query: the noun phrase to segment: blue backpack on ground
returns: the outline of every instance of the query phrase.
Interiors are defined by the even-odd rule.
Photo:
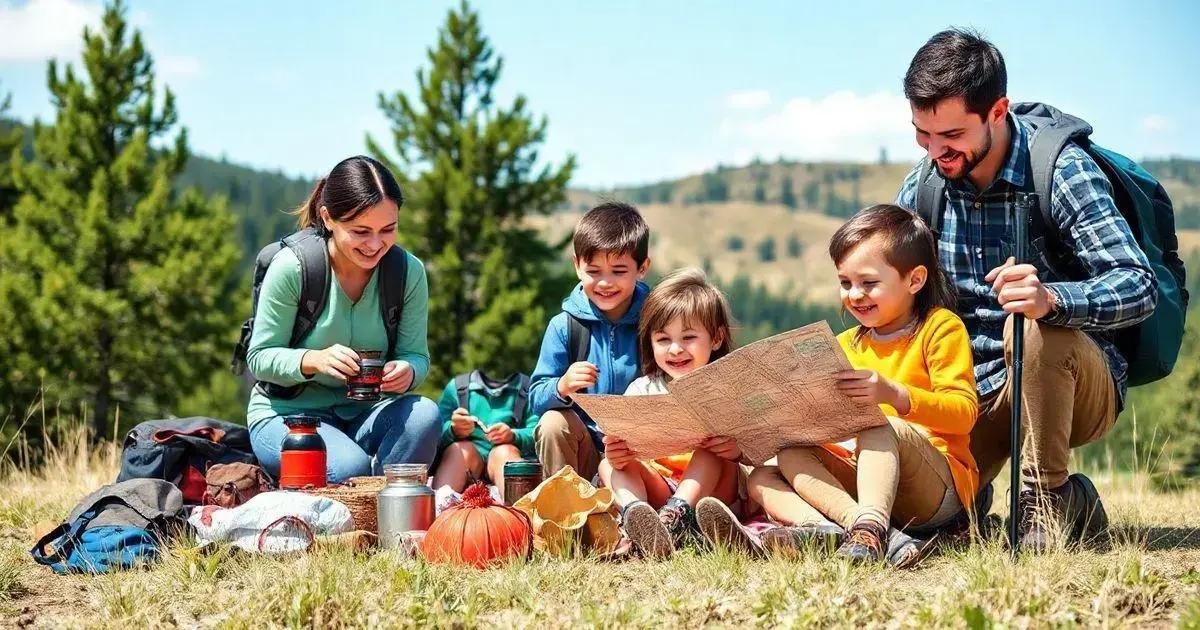
[[[1170,374],[1176,362],[1184,333],[1189,296],[1186,287],[1184,265],[1178,254],[1178,244],[1172,203],[1161,184],[1147,171],[1129,158],[1094,144],[1089,140],[1093,129],[1087,122],[1041,103],[1014,103],[1010,108],[1013,114],[1038,128],[1029,149],[1032,186],[1038,200],[1039,212],[1032,213],[1029,237],[1034,249],[1041,250],[1056,271],[1075,279],[1082,279],[1076,261],[1066,252],[1050,213],[1054,166],[1063,148],[1072,141],[1094,159],[1112,185],[1114,201],[1148,260],[1157,281],[1158,300],[1154,313],[1139,324],[1114,331],[1113,342],[1128,362],[1128,379],[1131,386],[1147,384]],[[945,182],[927,158],[922,162],[917,197],[917,210],[937,235],[941,229]]]
[[[38,540],[31,552],[33,559],[40,564],[48,566],[58,574],[77,573],[101,573],[128,568],[158,559],[162,543],[186,526],[182,494],[172,483],[154,479],[133,479],[105,486],[83,499],[71,512],[64,523]]]

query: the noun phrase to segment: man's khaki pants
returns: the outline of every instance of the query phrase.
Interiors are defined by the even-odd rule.
[[[1024,484],[1055,488],[1066,482],[1071,449],[1099,440],[1113,427],[1117,414],[1116,389],[1104,353],[1092,338],[1082,331],[1045,325],[1031,320],[1025,320],[1022,391],[1022,480]],[[981,401],[979,418],[971,434],[970,446],[979,468],[982,486],[998,475],[1009,456],[1012,383],[1010,378],[999,391]],[[1004,345],[1006,365],[1011,368],[1013,359],[1012,322],[1011,316],[1005,326]]]

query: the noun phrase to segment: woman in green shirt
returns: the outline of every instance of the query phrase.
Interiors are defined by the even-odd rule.
[[[310,333],[292,348],[290,340],[300,301],[301,265],[294,251],[284,246],[272,259],[261,286],[246,363],[257,380],[287,387],[302,385],[299,395],[286,398],[269,395],[261,385],[253,389],[247,411],[252,447],[267,472],[278,477],[281,445],[288,431],[283,416],[299,413],[319,416],[323,421],[318,430],[327,447],[327,475],[331,482],[380,472],[384,463],[431,463],[437,451],[441,429],[436,403],[408,392],[422,383],[430,366],[427,340],[428,284],[422,261],[405,252],[408,259],[403,309],[393,350],[385,358],[381,400],[373,403],[346,399],[346,377],[357,372],[358,351],[388,352],[388,334],[380,311],[379,262],[396,241],[397,218],[403,195],[393,175],[379,161],[359,155],[340,162],[315,188],[307,202],[298,209],[300,228],[314,228],[325,238],[330,270],[327,302]]]

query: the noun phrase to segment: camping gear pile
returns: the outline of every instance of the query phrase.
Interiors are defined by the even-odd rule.
[[[496,488],[477,483],[437,508],[424,465],[402,464],[385,466],[386,477],[357,477],[342,483],[282,491],[257,463],[245,427],[207,417],[144,421],[129,432],[124,443],[118,479],[83,498],[57,527],[38,539],[30,553],[35,561],[59,573],[104,573],[156,562],[170,542],[192,536],[201,548],[221,542],[251,553],[288,553],[305,551],[326,542],[361,550],[377,545],[425,556],[430,562],[448,562],[481,568],[508,561],[528,559],[534,551],[608,553],[618,540],[611,490],[594,488],[568,467],[538,485],[510,506],[501,501]]]
[[[61,524],[38,539],[30,553],[35,561],[59,573],[99,573],[130,568],[155,561],[169,542],[192,534],[201,546],[223,541],[250,552],[274,553],[307,550],[322,536],[339,537],[354,531],[357,524],[349,507],[333,499],[304,492],[280,491],[254,457],[246,427],[211,418],[193,417],[142,422],[133,428],[124,440],[120,471],[115,483],[103,486],[80,501]],[[325,486],[323,470],[318,479]]]

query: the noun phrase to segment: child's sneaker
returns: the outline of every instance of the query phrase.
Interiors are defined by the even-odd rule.
[[[672,554],[674,546],[671,535],[660,519],[658,513],[647,503],[643,501],[635,501],[625,507],[622,511],[622,523],[626,534],[632,542],[635,548],[648,558],[663,559],[669,558]]]
[[[676,497],[671,497],[658,511],[658,518],[670,535],[674,548],[680,548],[698,528],[696,521],[696,510],[685,501]]]
[[[701,534],[709,544],[757,556],[762,554],[762,545],[757,536],[742,524],[725,503],[714,497],[702,497],[698,503],[696,509],[696,516]]]
[[[798,556],[808,552],[816,552],[831,553],[841,545],[847,534],[843,528],[827,520],[819,523],[794,526],[783,526],[775,527],[763,533],[761,537],[763,546],[773,554],[788,556]]]
[[[870,520],[860,520],[853,525],[849,533],[849,538],[838,548],[836,555],[850,560],[855,563],[876,563],[882,561],[885,555],[884,539],[889,535],[886,528]]]

